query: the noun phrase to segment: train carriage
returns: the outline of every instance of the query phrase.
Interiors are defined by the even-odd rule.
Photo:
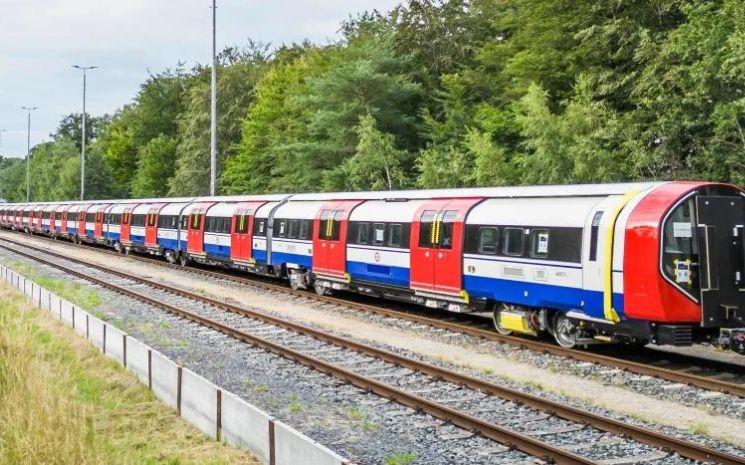
[[[106,203],[96,203],[88,207],[85,213],[85,235],[83,236],[83,240],[90,243],[103,243],[105,239],[104,235],[105,211],[109,208],[110,204]]]
[[[291,200],[278,204],[267,219],[267,232],[266,263],[273,274],[281,276],[288,276],[295,286],[308,282],[307,274],[313,267],[313,223],[325,202],[316,200]]]
[[[56,206],[55,204],[48,204],[43,207],[42,213],[42,233],[46,235],[52,235],[54,228],[54,213]]]
[[[395,292],[411,295],[410,282],[411,265],[410,252],[411,225],[416,213],[426,201],[421,199],[414,200],[369,200],[356,207],[351,214],[348,228],[346,270],[352,283],[372,293],[377,286],[386,286],[388,293]]]
[[[162,254],[170,261],[174,262],[178,259],[180,254],[186,251],[187,245],[187,235],[185,231],[187,227],[187,218],[190,211],[187,207],[192,204],[189,202],[174,202],[166,203],[160,210],[158,215],[157,246]]]
[[[52,232],[75,240],[86,228],[86,211],[105,213],[104,238],[117,247],[162,252],[172,261],[197,261],[288,278],[293,287],[315,287],[317,292],[346,289],[380,297],[401,299],[433,308],[462,312],[489,312],[499,333],[551,334],[563,346],[614,341],[684,345],[706,340],[745,353],[745,192],[736,186],[702,182],[658,182],[642,183],[343,193],[143,200],[95,204],[0,204],[0,224],[14,229]]]

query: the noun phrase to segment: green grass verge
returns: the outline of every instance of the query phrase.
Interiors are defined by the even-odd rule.
[[[101,464],[188,465],[259,464],[244,452],[210,440],[163,405],[133,376],[113,361],[102,356],[85,341],[41,311],[30,308],[23,298],[4,285],[0,285],[0,464],[96,465]]]
[[[90,310],[101,305],[101,297],[97,291],[81,284],[62,279],[51,278],[42,274],[36,267],[18,260],[8,260],[4,259],[0,260],[3,264],[36,283],[66,300],[84,309]]]

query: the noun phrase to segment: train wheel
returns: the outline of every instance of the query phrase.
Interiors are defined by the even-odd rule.
[[[317,280],[314,284],[314,289],[317,295],[322,296],[326,295],[328,292],[328,288],[322,285],[322,283],[318,281]]]
[[[180,257],[179,262],[182,267],[184,267],[188,266],[189,262],[188,256],[186,254],[182,254]]]
[[[502,335],[510,335],[513,331],[503,327],[500,322],[501,312],[505,310],[509,309],[509,306],[505,304],[501,304],[499,305],[495,305],[495,308],[493,312],[493,325],[497,332]]]
[[[570,348],[574,348],[576,345],[578,328],[574,322],[563,313],[558,313],[554,319],[554,321],[552,333],[556,341],[561,347]]]

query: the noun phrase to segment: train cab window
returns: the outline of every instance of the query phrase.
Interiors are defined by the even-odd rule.
[[[675,207],[665,220],[663,234],[663,247],[662,268],[666,277],[676,284],[680,288],[694,298],[698,298],[700,292],[699,269],[699,247],[696,227],[697,221],[695,213],[695,199],[691,197]]]
[[[370,223],[357,223],[357,232],[356,243],[365,245],[369,243],[370,237]]]
[[[266,221],[268,221],[264,218],[258,219],[260,218],[256,218],[255,220],[254,227],[254,236],[266,236]]]
[[[321,239],[338,241],[340,236],[341,222],[344,216],[344,211],[325,210],[321,212],[320,221],[320,228],[318,238]]]
[[[547,258],[549,254],[549,230],[540,230],[536,229],[531,231],[530,238],[531,236],[530,247],[530,257],[535,258]]]
[[[437,212],[433,210],[427,210],[422,213],[420,218],[419,247],[431,248],[435,242],[435,228],[433,227],[437,214]]]
[[[590,248],[589,255],[589,261],[597,261],[597,254],[599,235],[599,226],[603,215],[603,211],[598,211],[594,214],[591,226]]]
[[[503,249],[502,251],[504,255],[513,256],[522,256],[524,252],[525,234],[524,230],[522,228],[508,227],[504,229]]]
[[[478,254],[495,255],[497,252],[499,235],[499,231],[497,227],[479,227],[478,250]]]
[[[453,225],[457,217],[458,211],[445,211],[441,219],[439,234],[439,247],[443,249],[452,249],[453,245]]]
[[[402,239],[403,233],[402,235],[403,228],[402,224],[388,224],[389,231],[387,243],[389,247],[400,247],[402,244]]]

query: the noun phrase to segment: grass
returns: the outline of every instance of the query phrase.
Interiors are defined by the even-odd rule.
[[[416,455],[409,452],[404,452],[406,453],[401,453],[389,456],[385,458],[385,465],[408,465],[413,463],[416,459]]]
[[[243,452],[210,440],[163,405],[131,374],[100,354],[85,341],[41,311],[30,308],[23,298],[0,285],[0,414],[0,464],[99,465],[105,464],[140,465],[212,465],[243,464],[259,465],[257,461]]]
[[[2,260],[3,264],[7,266],[23,276],[36,282],[39,286],[43,287],[77,306],[87,310],[92,309],[101,305],[101,297],[97,291],[81,284],[62,279],[51,278],[40,273],[37,268],[26,263],[16,260]]]
[[[691,424],[688,429],[691,434],[698,435],[706,435],[709,433],[709,429],[707,425],[705,423],[697,422],[692,424]]]

